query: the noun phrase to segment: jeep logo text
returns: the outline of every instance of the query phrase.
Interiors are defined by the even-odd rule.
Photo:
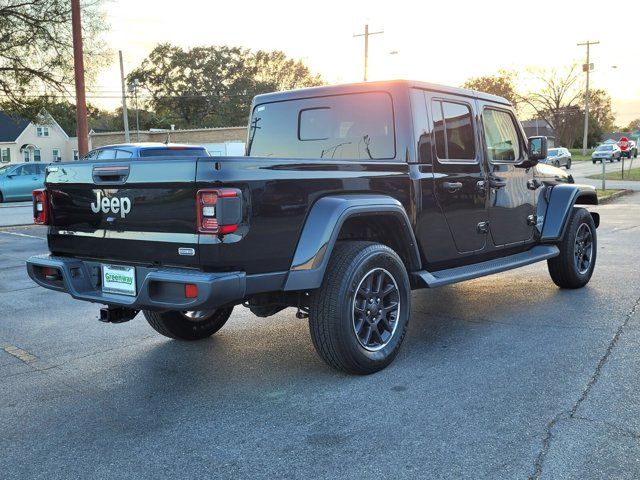
[[[96,192],[97,197],[95,202],[91,204],[91,210],[95,213],[104,212],[102,213],[107,213],[111,212],[115,214],[119,213],[121,218],[123,218],[131,211],[131,200],[127,197],[114,197],[110,199],[102,195],[100,191]]]

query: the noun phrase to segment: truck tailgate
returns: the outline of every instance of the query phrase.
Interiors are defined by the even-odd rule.
[[[52,210],[49,246],[52,253],[119,262],[154,265],[198,267],[195,197],[195,183],[197,158],[145,158],[114,162],[75,162],[49,166],[45,184],[50,195]]]

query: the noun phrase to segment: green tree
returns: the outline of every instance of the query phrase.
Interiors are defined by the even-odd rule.
[[[29,100],[39,96],[43,93],[68,93],[73,85],[73,56],[71,18],[71,3],[67,0],[0,0],[0,99],[3,109],[20,113],[24,116],[32,113]],[[97,68],[103,64],[105,49],[99,35],[107,28],[101,8],[101,0],[87,0],[82,3],[85,66],[89,83]]]
[[[463,84],[463,88],[474,90],[500,96],[510,101],[516,109],[521,99],[517,93],[515,84],[516,74],[517,73],[505,70],[499,70],[497,74],[477,77],[469,79]]]
[[[138,79],[144,103],[160,118],[179,127],[212,127],[244,125],[248,119],[251,100],[255,95],[271,91],[311,86],[323,84],[320,77],[312,75],[302,62],[289,59],[281,52],[252,51],[237,47],[219,46],[197,47],[188,50],[169,44],[158,44],[140,66],[128,75],[128,82]]]
[[[615,117],[612,111],[611,98],[604,89],[592,89],[589,93],[589,118],[588,145],[596,145],[601,139],[602,135],[615,130]],[[582,117],[584,120],[584,96],[580,103]],[[581,139],[580,141],[578,146],[581,146]]]
[[[640,118],[637,118],[633,120],[625,127],[625,131],[629,131],[634,132],[638,130],[640,130]]]

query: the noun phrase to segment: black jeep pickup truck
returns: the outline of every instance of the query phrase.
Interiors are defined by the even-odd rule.
[[[308,317],[312,342],[322,358],[335,369],[362,374],[378,371],[393,361],[406,334],[411,308],[411,290],[450,284],[546,260],[552,280],[561,288],[580,288],[588,282],[595,266],[598,216],[575,204],[598,204],[594,188],[536,177],[534,165],[546,156],[546,137],[526,138],[508,100],[472,91],[409,81],[396,81],[313,88],[256,96],[252,106],[245,157],[162,157],[65,163],[49,166],[44,190],[34,191],[35,223],[48,225],[49,255],[29,258],[27,265],[29,276],[42,287],[69,293],[73,298],[104,304],[99,318],[110,323],[131,320],[141,309],[150,325],[160,333],[174,339],[193,340],[209,337],[224,325],[236,305],[243,305],[260,317],[272,315],[287,307],[297,308],[300,319]]]

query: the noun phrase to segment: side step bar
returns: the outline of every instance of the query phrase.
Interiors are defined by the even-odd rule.
[[[420,271],[414,273],[427,287],[432,288],[468,280],[513,269],[555,257],[560,254],[557,246],[553,245],[538,245],[528,251],[496,259],[483,262],[434,272]]]

